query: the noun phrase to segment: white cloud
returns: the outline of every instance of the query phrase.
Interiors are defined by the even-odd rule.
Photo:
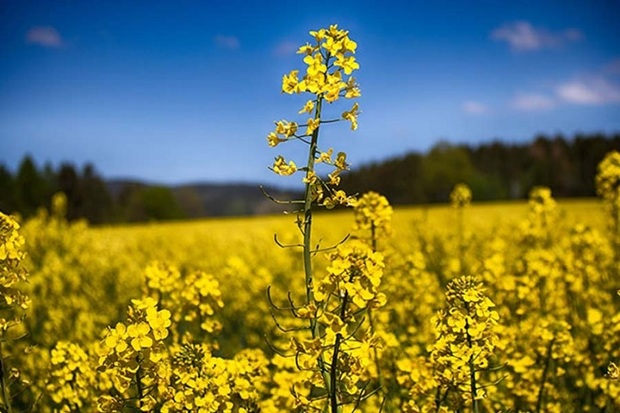
[[[238,49],[240,46],[240,42],[238,38],[234,36],[221,35],[217,35],[216,34],[215,39],[216,44],[222,47],[229,49]]]
[[[273,54],[278,57],[282,57],[287,56],[293,54],[297,51],[298,47],[295,42],[288,41],[284,41],[277,44],[273,51]]]
[[[527,93],[529,94],[518,93],[516,97],[513,99],[512,104],[513,108],[524,111],[540,111],[549,110],[555,107],[555,103],[553,99],[542,94]]]
[[[60,35],[56,29],[50,26],[41,26],[37,27],[34,27],[28,30],[26,34],[26,41],[28,44],[32,44],[50,48],[57,48],[62,47],[64,43]]]
[[[578,29],[572,28],[567,29],[560,32],[552,33],[543,28],[535,28],[529,22],[523,21],[514,22],[506,24],[494,30],[491,34],[492,39],[498,41],[504,41],[508,43],[513,51],[529,51],[538,50],[546,48],[554,48],[560,46],[565,43],[579,40],[583,37],[582,33]]]
[[[488,109],[485,105],[475,101],[467,101],[463,103],[462,108],[463,111],[468,114],[479,115],[488,113]]]
[[[609,81],[602,77],[596,77],[583,80],[578,80],[565,83],[558,86],[555,91],[557,95],[563,102],[577,104],[603,104],[620,102],[620,86]]]

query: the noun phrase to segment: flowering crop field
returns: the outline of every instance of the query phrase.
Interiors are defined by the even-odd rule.
[[[3,343],[3,355],[14,369],[9,371],[15,406],[34,411],[132,411],[120,405],[143,393],[142,411],[220,411],[259,412],[302,411],[302,399],[311,397],[311,370],[299,370],[300,357],[287,357],[294,346],[303,346],[302,332],[284,333],[277,328],[293,328],[298,320],[286,314],[291,302],[302,303],[303,279],[299,248],[282,246],[295,243],[298,235],[291,215],[93,228],[81,223],[67,223],[62,216],[62,197],[56,199],[56,212],[44,213],[19,227],[25,254],[21,263],[28,271],[28,283],[19,286],[31,301],[14,337],[26,333],[25,337]],[[375,247],[383,256],[380,290],[386,303],[372,311],[373,335],[366,345],[352,350],[357,362],[350,366],[353,384],[382,389],[355,404],[359,411],[455,411],[471,404],[463,385],[470,386],[468,362],[475,359],[481,411],[619,411],[620,387],[608,366],[620,358],[618,279],[603,208],[599,200],[562,201],[544,197],[524,202],[472,205],[464,208],[441,206],[391,209],[383,204],[385,218],[392,221],[375,234]],[[367,230],[355,227],[359,217],[350,210],[315,215],[316,243],[327,251],[316,253],[315,273],[329,273],[335,259],[330,248],[351,235],[337,250],[367,237]],[[466,325],[471,332],[471,347],[459,339]]]
[[[98,228],[66,221],[66,197],[55,195],[51,210],[21,224],[0,212],[0,412],[228,412],[239,413],[304,412],[620,412],[620,260],[620,152],[609,153],[601,163],[594,183],[602,200],[555,202],[548,187],[532,187],[528,203],[471,205],[472,193],[465,184],[456,184],[450,195],[450,206],[393,209],[386,198],[376,193],[349,195],[339,188],[340,174],[349,168],[346,153],[320,148],[319,129],[342,120],[357,130],[360,108],[357,101],[339,116],[331,114],[339,102],[362,95],[352,73],[360,67],[353,55],[358,47],[336,24],[310,33],[313,42],[299,47],[306,71],[293,70],[283,76],[282,92],[309,96],[298,115],[311,116],[303,122],[279,120],[266,140],[271,147],[292,143],[306,145],[309,152],[304,164],[277,155],[270,170],[281,176],[303,175],[304,200],[271,200],[289,206],[290,215]]]

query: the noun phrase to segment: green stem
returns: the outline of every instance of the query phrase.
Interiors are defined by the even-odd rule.
[[[457,207],[457,225],[458,237],[459,259],[459,270],[461,274],[465,274],[464,267],[464,237],[463,230],[464,224],[463,207]]]
[[[314,301],[313,290],[312,257],[312,202],[312,187],[311,182],[306,182],[305,189],[304,211],[303,232],[303,257],[306,287],[306,294],[307,302],[310,303]],[[313,175],[318,143],[319,126],[313,131],[309,148],[306,169],[307,169],[306,176],[309,177]],[[318,96],[314,117],[316,119],[320,118],[322,103],[322,97]],[[311,319],[311,323],[314,339],[316,320]]]
[[[330,390],[330,404],[332,413],[337,413],[340,411],[338,402],[337,385],[336,385],[338,378],[338,358],[340,350],[340,346],[343,340],[342,334],[337,333],[332,358],[330,372],[330,379],[333,384]],[[347,291],[345,292],[340,310],[340,318],[344,321],[345,319],[349,296]]]
[[[555,337],[549,344],[546,357],[544,369],[542,374],[541,383],[537,399],[536,410],[537,413],[541,412],[544,395],[544,389],[550,365],[552,353],[552,349],[555,341]]]
[[[330,377],[331,383],[337,383],[338,361],[338,356],[342,339],[342,335],[338,333],[336,336],[330,371]],[[329,397],[330,401],[331,413],[338,413],[339,409],[338,403],[337,386],[333,385],[330,389]]]
[[[437,387],[437,391],[435,397],[435,412],[437,413],[440,411],[441,407],[446,400],[450,391],[450,387],[447,387],[445,392],[442,397],[441,392],[441,385]]]
[[[138,368],[136,372],[136,381],[138,396],[138,407],[141,408],[143,404],[144,390],[142,380],[142,368],[140,364],[141,359],[139,355],[135,357],[138,364]]]
[[[303,233],[303,258],[305,279],[306,297],[307,304],[314,302],[313,286],[312,257],[312,185],[309,179],[305,186]],[[314,173],[315,160],[316,158],[320,125],[313,132],[311,138],[306,167],[306,177],[311,177]],[[318,359],[318,365],[325,384],[326,389],[329,395],[332,388],[332,382],[324,360],[322,352]],[[316,318],[310,318],[310,328],[313,340],[320,337],[319,324]],[[323,97],[318,95],[314,115],[314,119],[320,119]]]
[[[4,359],[2,352],[2,344],[0,341],[0,379],[1,385],[2,397],[4,404],[4,408],[7,413],[13,413],[11,402],[11,398],[10,391],[8,384],[6,380],[7,375],[6,375]]]
[[[615,233],[613,234],[614,246],[614,256],[616,264],[615,269],[615,276],[618,277],[620,276],[620,198],[620,189],[618,189],[614,203],[612,207],[612,212],[615,223]]]
[[[381,373],[381,369],[380,369],[378,352],[376,347],[373,347],[373,353],[375,362],[375,366],[377,371],[377,377],[381,391],[384,397],[388,396],[387,395],[387,391],[384,380]],[[371,221],[371,243],[372,251],[377,252],[376,226],[374,221]],[[371,334],[375,332],[374,321],[372,315],[372,311],[370,308],[367,310]],[[390,411],[390,407],[388,404],[387,410]]]
[[[475,373],[474,358],[473,354],[469,356],[468,364],[470,372],[470,389],[472,400],[472,410],[474,413],[478,413],[479,409],[477,395],[477,389]],[[466,318],[465,332],[466,330],[466,338],[468,346],[471,350],[473,348],[472,339],[469,333],[469,323]],[[466,301],[465,306],[468,315],[469,313],[469,306]]]
[[[371,243],[372,251],[375,252],[377,251],[376,229],[376,227],[374,221],[371,221]]]
[[[442,387],[438,386],[436,391],[435,398],[435,412],[438,412],[440,408],[441,404],[441,388]]]

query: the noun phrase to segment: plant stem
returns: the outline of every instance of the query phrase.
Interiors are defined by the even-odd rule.
[[[307,304],[314,302],[313,285],[312,258],[312,204],[313,200],[312,189],[312,183],[309,178],[306,183],[305,188],[303,231],[303,258],[305,279],[306,297]],[[320,124],[313,132],[311,139],[306,167],[306,177],[311,177],[314,173],[314,169],[317,150]],[[328,395],[332,390],[332,381],[323,358],[323,352],[318,357],[318,365],[325,384]],[[314,317],[310,319],[310,328],[313,340],[320,337],[319,325],[317,319]],[[314,115],[314,119],[320,119],[323,97],[318,95]]]
[[[4,403],[4,408],[7,413],[13,413],[11,402],[11,398],[10,391],[8,384],[6,380],[6,376],[4,358],[2,352],[2,344],[0,341],[0,378],[2,395],[2,399]]]
[[[136,381],[138,396],[138,407],[141,408],[143,404],[143,400],[144,392],[142,381],[142,368],[140,364],[141,360],[139,354],[136,358],[136,360],[138,364],[138,368],[136,372]]]
[[[338,355],[340,346],[342,339],[342,335],[337,333],[332,357],[332,361],[330,371],[330,379],[332,383],[337,383],[337,375]],[[338,413],[338,401],[337,388],[336,384],[331,386],[329,395],[331,411],[333,413]]]
[[[339,332],[336,336],[330,370],[330,379],[333,384],[330,390],[330,404],[332,413],[337,413],[340,411],[338,403],[337,387],[336,385],[338,377],[337,378],[338,370],[338,357],[343,337]],[[346,315],[346,311],[348,303],[348,292],[345,292],[340,310],[340,318],[344,321]]]
[[[379,362],[379,358],[377,348],[373,345],[373,352],[375,363],[375,367],[377,371],[377,377],[381,391],[384,397],[387,397],[387,390],[382,376]],[[376,226],[374,221],[371,221],[371,247],[373,252],[377,252]],[[372,311],[370,308],[367,310],[371,334],[375,332],[374,319],[373,321]],[[389,403],[387,405],[387,411],[391,411]]]
[[[311,253],[312,247],[312,204],[313,200],[312,193],[312,182],[306,182],[305,189],[303,233],[303,257],[305,277],[306,296],[308,304],[314,301],[313,292],[313,281]],[[313,176],[318,143],[319,126],[313,131],[308,153],[306,177]],[[314,117],[316,119],[320,118],[322,103],[322,97],[318,96]],[[316,321],[317,320],[311,319],[311,323],[314,339]]]
[[[542,374],[541,383],[537,399],[536,410],[537,413],[540,413],[542,406],[544,395],[544,389],[549,369],[550,365],[552,349],[555,341],[555,336],[549,344],[546,357],[544,369]]]
[[[474,358],[473,354],[469,356],[468,364],[470,372],[470,389],[472,400],[472,409],[473,413],[478,413],[478,409],[477,390],[475,373]],[[466,337],[467,343],[469,348],[472,349],[472,339],[469,333],[469,323],[467,319],[466,320],[465,329],[466,333]],[[465,302],[465,307],[468,314],[469,314],[469,303]]]

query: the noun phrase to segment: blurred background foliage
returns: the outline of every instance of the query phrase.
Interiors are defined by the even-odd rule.
[[[594,178],[598,164],[607,152],[620,149],[620,134],[577,134],[573,137],[540,135],[526,143],[513,143],[497,140],[475,146],[439,141],[426,153],[410,152],[405,155],[357,167],[342,176],[342,189],[351,194],[375,191],[385,195],[393,205],[408,205],[447,202],[450,191],[456,183],[463,182],[470,186],[475,198],[480,201],[491,200],[525,199],[533,186],[542,185],[550,188],[555,198],[595,197]],[[26,155],[14,173],[0,163],[0,210],[19,214],[24,218],[30,218],[41,207],[49,208],[53,193],[64,192],[68,201],[67,220],[87,219],[91,224],[152,221],[197,218],[212,216],[233,216],[254,215],[279,212],[281,208],[267,199],[259,188],[259,183],[201,183],[178,185],[162,185],[126,179],[105,180],[91,163],[79,168],[69,162],[55,167],[49,163],[39,167],[30,156]],[[280,200],[302,196],[294,190],[266,188],[268,193]]]

